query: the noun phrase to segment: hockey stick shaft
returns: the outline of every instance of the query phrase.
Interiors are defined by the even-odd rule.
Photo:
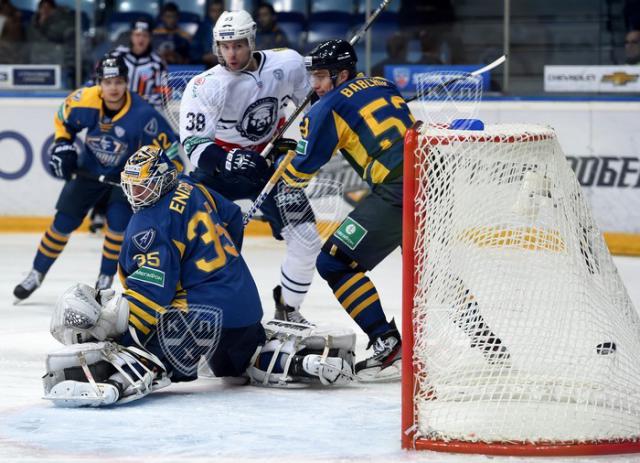
[[[281,161],[279,167],[274,173],[244,216],[243,223],[245,226],[255,214],[266,198],[270,193],[286,168],[294,157],[289,153],[286,158]],[[314,93],[312,89],[285,122],[276,132],[269,142],[263,149],[260,154],[264,159],[271,151],[277,142],[293,123],[310,101]],[[355,45],[362,37],[371,26],[375,20],[392,0],[383,0],[382,2],[356,34],[349,41],[350,45]]]
[[[109,181],[105,175],[94,175],[84,171],[77,171],[72,174],[71,178],[74,179],[78,178],[82,178],[95,181],[101,183],[113,186],[121,187],[120,183]]]
[[[499,66],[505,62],[507,58],[507,55],[502,55],[502,56],[490,63],[483,67],[469,73],[468,75],[473,76],[477,76],[485,73]],[[458,76],[429,89],[426,94],[445,88],[450,85],[463,79],[468,76]],[[414,96],[406,100],[407,103],[418,99],[418,95],[414,95]]]

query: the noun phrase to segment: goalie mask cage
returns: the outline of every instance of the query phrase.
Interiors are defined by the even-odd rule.
[[[451,130],[419,124],[407,132],[405,139],[403,269],[403,394],[402,447],[456,452],[513,455],[572,455],[640,452],[640,321],[574,175],[563,154],[552,128],[530,125],[493,125],[481,131]]]

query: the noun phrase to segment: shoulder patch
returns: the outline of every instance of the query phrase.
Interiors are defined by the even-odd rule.
[[[134,235],[132,238],[134,244],[140,251],[145,252],[147,251],[155,239],[156,233],[155,229],[151,228],[150,229],[142,231]]]
[[[154,117],[145,125],[144,130],[148,135],[153,136],[157,135],[158,129],[158,123],[156,118]]]

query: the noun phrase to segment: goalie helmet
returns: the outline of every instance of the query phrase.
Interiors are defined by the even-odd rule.
[[[128,200],[135,212],[156,202],[176,185],[178,173],[176,167],[163,150],[155,146],[148,145],[142,147],[128,159],[121,174],[121,185]]]
[[[128,80],[128,69],[125,61],[122,55],[111,52],[104,55],[97,64],[96,71],[96,75],[98,82],[104,79],[121,76]]]
[[[213,28],[213,51],[222,65],[226,65],[218,44],[220,42],[247,39],[251,52],[255,51],[255,42],[257,26],[250,14],[246,11],[241,10],[237,11],[227,11],[223,12],[216,22]]]
[[[320,70],[324,69],[329,70],[332,79],[340,70],[349,70],[350,76],[355,76],[355,68],[357,61],[357,56],[353,47],[349,42],[341,39],[324,41],[314,48],[304,59],[306,69],[310,72],[316,70]]]

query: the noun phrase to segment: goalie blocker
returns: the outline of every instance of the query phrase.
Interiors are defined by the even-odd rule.
[[[174,369],[169,356],[151,352],[141,345],[125,346],[116,342],[126,333],[129,308],[124,299],[113,291],[97,291],[87,285],[77,284],[65,292],[58,301],[52,319],[51,332],[65,347],[47,355],[45,374],[43,378],[45,398],[62,407],[101,406],[131,402],[170,384]],[[240,376],[242,383],[273,387],[297,387],[315,383],[327,386],[347,383],[353,379],[353,366],[355,343],[355,334],[351,330],[322,328],[282,321],[272,320],[264,326],[258,325],[259,330],[265,332],[266,343],[260,344],[253,355],[247,354],[246,372]],[[183,376],[181,380],[191,381],[197,377],[187,378]],[[214,356],[216,352],[209,352],[207,360]]]

